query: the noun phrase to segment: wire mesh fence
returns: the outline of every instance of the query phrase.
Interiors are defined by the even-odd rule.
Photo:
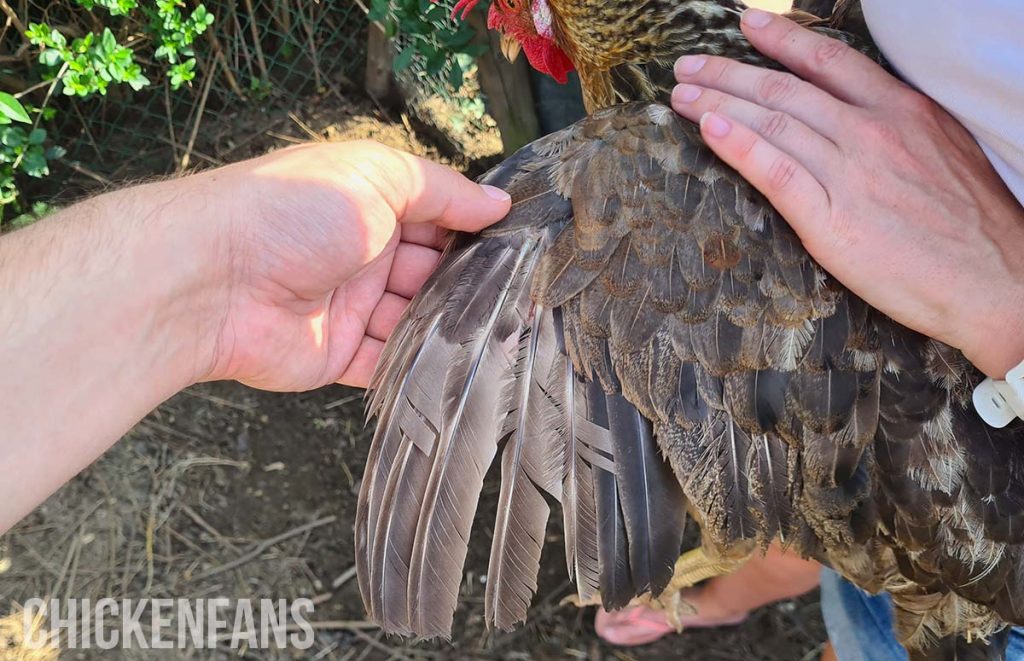
[[[167,69],[152,56],[158,44],[144,15],[116,16],[107,10],[114,0],[0,0],[0,91],[18,92],[24,102],[57,111],[41,121],[51,143],[67,150],[54,176],[41,179],[19,176],[23,203],[44,200],[69,201],[101,184],[183,171],[198,164],[217,165],[247,155],[232,145],[277,126],[281,117],[312,103],[372,107],[373,96],[364,89],[370,21],[364,0],[203,0],[215,22],[191,44],[196,62],[195,79],[175,89]],[[413,58],[396,76],[403,105],[393,112],[378,103],[381,118],[413,124],[443,152],[462,163],[475,163],[501,152],[501,141],[494,121],[486,111],[473,58],[461,55],[462,85],[455,85],[443,72],[431,71],[422,58]],[[119,42],[130,47],[151,83],[136,91],[126,84],[110,84],[105,95],[66,96],[57,69],[40,64],[40,47],[28,43],[33,23],[44,23],[73,39],[111,29]],[[385,46],[396,57],[409,42],[399,33]],[[144,10],[156,0],[119,0]],[[198,0],[180,0],[184,12],[200,6]],[[4,14],[11,11],[5,28]]]
[[[366,11],[352,0],[258,0],[216,1],[204,3],[217,20],[194,44],[198,75],[192,83],[174,91],[168,80],[155,80],[153,85],[136,92],[126,85],[111,86],[106,96],[95,95],[84,99],[54,94],[46,101],[58,111],[49,132],[67,151],[66,159],[105,177],[167,172],[187,164],[203,122],[238,108],[294,103],[314,93],[354,89],[366,63]],[[57,23],[70,15],[66,3],[28,4],[27,20]],[[21,45],[14,30],[8,31],[0,45],[11,54],[7,59],[12,61]]]

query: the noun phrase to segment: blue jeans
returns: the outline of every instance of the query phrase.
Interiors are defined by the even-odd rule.
[[[904,661],[908,658],[905,651],[898,643],[893,630],[893,617],[891,601],[887,594],[872,596],[843,579],[833,571],[824,568],[821,577],[821,608],[828,633],[839,661]],[[1015,627],[1011,633],[1006,655],[1007,661],[1024,661],[1024,629]]]

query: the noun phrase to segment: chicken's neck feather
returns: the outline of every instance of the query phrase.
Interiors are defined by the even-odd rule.
[[[740,30],[740,15],[747,6],[738,0],[603,0],[597,17],[592,3],[551,0],[560,43],[579,70],[589,110],[629,100],[663,98],[657,74],[645,81],[637,80],[646,76],[633,65],[643,65],[645,71],[656,69],[670,70],[675,59],[682,55],[700,53],[723,55],[753,63],[763,64],[767,61],[751,47]]]

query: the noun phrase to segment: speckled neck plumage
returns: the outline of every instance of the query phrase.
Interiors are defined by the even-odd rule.
[[[582,79],[588,106],[591,110],[623,101],[660,98],[657,76],[649,76],[635,67],[670,69],[672,61],[686,53],[705,53],[728,56],[747,61],[759,62],[764,59],[752,49],[740,31],[739,18],[746,5],[736,0],[612,0],[601,5],[602,20],[595,20],[593,5],[569,0],[551,0],[560,44],[574,62]]]

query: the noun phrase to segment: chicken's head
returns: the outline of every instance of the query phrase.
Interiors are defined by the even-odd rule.
[[[560,83],[567,83],[567,73],[573,70],[573,63],[556,42],[554,20],[547,0],[493,0],[489,10],[487,28],[501,32],[502,52],[512,61],[521,49],[525,53],[530,64],[539,71],[551,76]],[[460,16],[463,20],[475,6],[479,0],[458,0],[453,10],[453,16]]]

